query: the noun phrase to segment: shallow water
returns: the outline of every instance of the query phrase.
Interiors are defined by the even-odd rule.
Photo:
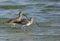
[[[0,41],[60,41],[60,0],[0,0]],[[27,18],[32,17],[34,18],[34,20],[33,24],[27,27],[25,27],[27,31],[25,33],[22,28],[21,30],[22,26],[20,25],[16,25],[16,28],[12,27],[10,26],[12,25],[3,24],[3,22],[5,22],[11,18],[17,17],[17,16],[19,12],[20,11],[21,11],[29,17]]]

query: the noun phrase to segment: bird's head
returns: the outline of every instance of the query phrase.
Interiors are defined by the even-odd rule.
[[[33,21],[33,19],[34,18],[30,17],[30,20]]]
[[[23,13],[20,11],[19,14],[19,16],[25,16],[27,19],[27,15]]]

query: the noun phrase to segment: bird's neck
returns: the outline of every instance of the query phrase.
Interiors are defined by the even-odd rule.
[[[33,21],[33,19],[31,19],[30,22],[31,24]]]
[[[18,16],[18,20],[21,20],[22,16]]]
[[[22,18],[22,15],[20,15],[19,18]]]

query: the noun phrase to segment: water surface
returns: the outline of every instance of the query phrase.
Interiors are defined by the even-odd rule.
[[[60,41],[60,0],[0,0],[0,41]],[[10,26],[12,25],[7,25],[2,23],[5,22],[12,18],[18,17],[17,16],[19,12],[20,11],[21,11],[25,14],[27,14],[28,18],[31,17],[35,18],[34,19],[34,20],[33,24],[27,27],[25,27],[27,31],[28,32],[24,32],[22,28],[21,30],[22,26],[20,25],[16,25],[16,28],[12,27]]]

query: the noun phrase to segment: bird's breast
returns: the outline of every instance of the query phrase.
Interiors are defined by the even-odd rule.
[[[28,26],[31,25],[30,21],[29,23],[25,24]]]

